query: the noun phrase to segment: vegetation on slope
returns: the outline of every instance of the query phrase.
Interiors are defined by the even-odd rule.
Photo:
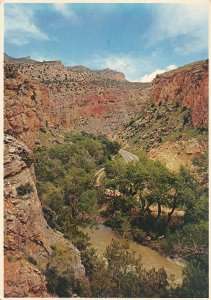
[[[66,142],[63,144],[58,144],[49,148],[42,148],[38,150],[36,154],[35,167],[36,172],[38,193],[42,203],[44,213],[49,225],[62,231],[67,236],[73,235],[76,230],[76,225],[87,225],[93,223],[94,216],[97,216],[97,203],[101,193],[94,188],[95,173],[102,165],[105,161],[109,159],[118,152],[119,146],[117,142],[112,143],[103,136],[97,140],[94,136],[83,133],[82,135],[72,134],[66,134],[65,138]]]
[[[145,108],[138,118],[132,120],[126,125],[124,127],[122,131],[118,133],[118,137],[124,142],[129,144],[134,147],[139,147],[146,151],[150,151],[149,150],[159,146],[162,142],[170,141],[187,140],[198,136],[207,134],[207,130],[202,128],[198,128],[194,129],[191,125],[191,110],[181,105],[179,101],[171,103],[164,101],[158,104],[150,103],[145,103]]]
[[[206,186],[202,187],[186,169],[182,168],[179,173],[174,173],[165,168],[161,163],[150,161],[144,154],[140,157],[140,161],[132,164],[124,165],[118,162],[114,161],[107,163],[105,169],[107,176],[107,181],[105,181],[105,187],[111,191],[104,199],[107,206],[107,210],[104,214],[107,220],[106,223],[124,237],[132,238],[138,242],[155,241],[162,238],[160,245],[162,251],[171,256],[182,257],[188,262],[184,275],[185,275],[183,286],[175,291],[175,295],[182,295],[182,297],[207,297],[208,293],[208,195]],[[172,217],[175,210],[183,208],[185,216],[174,220]],[[194,283],[198,281],[197,285]]]
[[[96,137],[84,133],[82,134],[66,134],[64,144],[58,144],[49,148],[40,149],[36,154],[36,171],[38,192],[42,202],[44,214],[50,226],[59,230],[72,240],[79,249],[89,282],[81,286],[76,279],[72,277],[71,266],[63,266],[67,256],[56,248],[45,272],[47,277],[49,289],[52,293],[61,297],[70,297],[75,293],[80,296],[101,297],[168,297],[172,296],[183,297],[207,297],[208,291],[208,273],[207,269],[208,243],[208,201],[207,188],[200,186],[184,167],[179,173],[170,172],[162,163],[150,161],[144,152],[139,154],[139,162],[125,164],[121,159],[111,160],[112,156],[118,153],[119,144],[108,141],[106,137]],[[108,248],[103,258],[98,257],[95,251],[91,249],[87,237],[78,230],[78,226],[85,226],[96,223],[101,205],[107,208],[102,213],[107,225],[111,227],[124,237],[144,244],[148,240],[159,241],[160,249],[168,255],[184,257],[188,263],[184,275],[184,281],[182,286],[175,289],[169,287],[165,270],[144,270],[139,260],[135,259],[128,249],[128,245],[118,245],[114,243]],[[105,166],[106,177],[101,187],[95,188],[94,183],[95,172]],[[176,209],[182,209],[185,214],[178,219],[173,218]],[[61,261],[61,265],[56,262]]]

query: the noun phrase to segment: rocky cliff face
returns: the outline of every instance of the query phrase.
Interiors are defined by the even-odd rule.
[[[4,110],[5,132],[4,180],[5,204],[5,297],[37,297],[50,296],[47,291],[45,277],[34,262],[46,261],[52,251],[52,245],[57,244],[63,245],[71,253],[74,263],[75,274],[80,278],[84,278],[84,271],[77,249],[59,233],[52,230],[47,224],[43,216],[40,202],[36,191],[34,170],[30,151],[26,145],[33,149],[36,134],[50,128],[65,128],[76,131],[83,131],[99,134],[114,134],[119,128],[123,128],[121,139],[126,141],[130,140],[135,144],[142,143],[147,151],[160,146],[164,137],[182,130],[184,126],[192,124],[197,127],[208,127],[208,65],[207,61],[200,62],[157,76],[152,85],[126,82],[123,74],[108,69],[100,71],[93,71],[84,67],[65,67],[60,61],[46,62],[41,63],[32,61],[28,58],[14,59],[5,56],[5,73]],[[163,149],[158,152],[151,152],[152,158],[158,158]],[[190,155],[190,149],[186,151],[186,156]],[[172,147],[168,145],[170,155]],[[190,108],[192,112],[192,118],[190,118]],[[180,105],[175,104],[178,100]]]
[[[4,110],[4,128],[5,132],[13,135],[26,142],[29,146],[33,145],[33,133],[37,133],[41,128],[45,128],[51,121],[55,124],[57,124],[57,117],[53,118],[53,115],[49,114],[51,107],[54,107],[54,99],[50,97],[49,90],[42,84],[35,80],[30,80],[25,76],[18,75],[14,78],[5,79]]]
[[[70,242],[64,239],[61,233],[53,231],[47,224],[42,213],[41,204],[36,191],[34,170],[29,150],[25,144],[17,140],[13,136],[5,135],[5,142],[4,167],[4,183],[5,203],[4,208],[5,230],[4,240],[5,256],[5,296],[10,297],[35,297],[49,296],[46,287],[46,279],[39,269],[32,262],[45,260],[52,252],[52,245],[59,244],[67,248],[73,258],[75,274],[79,278],[83,278],[85,274],[84,268],[81,263],[78,251]]]
[[[77,67],[66,67],[59,61],[37,63],[14,63],[11,61],[5,63],[5,130],[10,133],[13,132],[28,144],[27,136],[29,132],[36,132],[42,127],[46,126],[45,122],[55,127],[61,127],[76,131],[85,131],[97,134],[103,133],[107,134],[111,133],[118,128],[120,124],[127,122],[138,113],[141,109],[143,102],[148,99],[147,85],[139,83],[130,83],[126,81],[123,74],[108,69],[100,71],[92,71],[87,68]]]
[[[113,80],[126,81],[125,76],[123,73],[112,70],[108,68],[107,69],[96,71],[96,72],[105,78],[107,78]]]
[[[96,134],[112,134],[131,120],[137,118],[142,112],[146,103],[153,102],[157,104],[161,102],[166,102],[171,103],[177,101],[183,106],[191,109],[192,113],[192,125],[195,127],[208,127],[208,62],[204,61],[191,64],[157,76],[151,84],[131,83],[126,81],[123,74],[109,69],[98,71],[93,71],[87,68],[81,66],[71,67],[65,67],[60,61],[34,62],[22,59],[14,61],[5,56],[5,131],[10,134],[14,135],[27,143],[30,147],[33,142],[32,133],[38,133],[40,129],[50,126],[57,128],[64,128],[75,131],[84,131]]]
[[[195,63],[177,69],[160,75],[157,75],[155,79],[153,80],[150,94],[150,98],[157,103],[164,101],[171,102],[178,101],[184,106],[191,108],[192,112],[192,125],[195,127],[208,127],[208,61],[203,61]]]
[[[153,149],[149,151],[149,155],[150,159],[157,160],[161,161],[161,162],[167,166],[167,168],[171,170],[171,171],[178,172],[182,166],[188,169],[193,173],[195,172],[195,168],[192,159],[201,155],[206,151],[207,151],[207,144],[203,143],[200,139],[198,140],[197,138],[193,138],[186,141],[183,140],[179,141],[168,141],[164,143],[158,147]]]

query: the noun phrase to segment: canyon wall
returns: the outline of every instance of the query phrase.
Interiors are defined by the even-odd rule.
[[[30,145],[34,143],[33,134],[48,127],[63,128],[77,132],[84,131],[96,134],[114,134],[120,128],[141,114],[146,103],[173,102],[177,101],[184,106],[191,109],[192,115],[192,126],[208,128],[208,61],[196,62],[159,75],[150,84],[132,83],[125,80],[124,74],[109,69],[98,71],[94,71],[82,66],[66,67],[60,61],[34,62],[27,58],[13,60],[6,56],[5,65],[5,89],[4,93],[5,113],[5,132],[13,135]]]
[[[46,278],[37,266],[35,262],[44,263],[52,253],[53,245],[59,245],[68,249],[72,259],[75,276],[84,281],[85,273],[84,267],[82,266],[78,250],[68,240],[64,239],[62,234],[50,228],[47,224],[43,216],[41,204],[37,194],[33,164],[31,157],[31,153],[27,146],[10,135],[5,135],[4,172],[4,218],[5,222],[4,243],[5,254],[4,258],[5,284],[5,297],[49,297],[46,285]]]
[[[192,113],[192,125],[195,127],[203,127],[208,128],[208,60],[205,61],[197,62],[165,73],[157,76],[152,82],[150,94],[150,99],[156,103],[163,101],[170,102],[178,101],[184,106],[191,109]]]
[[[109,69],[98,71],[93,71],[87,68],[81,67],[66,67],[59,61],[36,63],[28,63],[28,58],[26,63],[15,63],[12,61],[5,61],[5,89],[4,93],[5,113],[5,131],[10,134],[13,132],[19,138],[24,141],[29,145],[30,142],[28,137],[30,132],[37,132],[43,127],[52,126],[56,128],[66,128],[75,131],[84,131],[96,134],[111,134],[122,124],[126,123],[132,118],[136,116],[141,109],[144,102],[148,100],[148,85],[140,83],[131,83],[125,80],[124,74]]]
[[[93,71],[83,66],[65,67],[60,61],[40,62],[32,61],[30,57],[15,59],[5,55],[4,108],[5,149],[4,162],[4,201],[5,237],[4,241],[5,253],[5,297],[46,297],[50,296],[47,290],[45,277],[33,261],[45,261],[52,253],[52,245],[59,244],[67,248],[72,255],[76,277],[84,279],[85,273],[78,251],[70,242],[64,239],[61,233],[55,231],[48,226],[43,216],[41,204],[37,194],[35,177],[31,152],[36,142],[36,136],[41,131],[45,133],[49,128],[64,129],[75,131],[84,131],[96,134],[113,134],[120,128],[133,119],[132,131],[128,134],[148,141],[149,147],[154,147],[161,142],[161,135],[167,135],[172,130],[182,128],[186,111],[182,111],[182,119],[174,120],[177,110],[174,103],[177,101],[184,106],[191,109],[191,122],[194,127],[208,127],[208,61],[197,62],[157,76],[151,84],[131,83],[126,80],[124,74],[109,69],[98,71]],[[164,124],[159,124],[162,119]],[[147,132],[150,127],[151,133]],[[126,126],[124,130],[127,133]]]

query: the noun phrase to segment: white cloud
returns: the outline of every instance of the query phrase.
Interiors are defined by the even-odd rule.
[[[127,80],[131,81],[135,81],[139,73],[140,75],[140,69],[145,68],[147,64],[149,63],[140,57],[133,57],[129,55],[113,55],[103,56],[95,55],[94,58],[93,58],[83,64],[91,68],[98,69],[104,69],[108,68],[117,71],[121,72],[125,74]]]
[[[175,39],[180,37],[181,39],[175,41],[176,45],[174,51],[178,54],[185,54],[196,53],[201,51],[207,49],[208,31],[208,4],[189,4],[162,4],[156,7],[155,10],[154,21],[150,30],[147,34],[147,38],[149,39],[149,45],[151,46],[157,43],[171,38]]]
[[[175,65],[170,65],[165,69],[157,69],[151,73],[149,74],[145,74],[142,78],[141,76],[140,82],[150,82],[155,78],[157,74],[161,74],[163,73],[174,69],[178,67]]]
[[[89,58],[89,60],[77,61],[68,60],[64,61],[65,65],[71,66],[76,65],[83,65],[91,69],[100,70],[108,68],[117,71],[124,73],[127,80],[133,82],[140,82],[141,73],[144,74],[144,70],[151,70],[153,65],[157,65],[158,53],[152,52],[147,56],[141,55],[137,56],[133,56],[124,54],[118,55],[120,56],[114,55],[109,55],[105,56],[101,55],[96,55],[96,54]],[[158,74],[171,70],[178,67],[175,65],[170,65],[165,69],[157,69],[153,78]],[[150,74],[146,74],[141,78],[148,78],[144,76],[152,76]],[[147,79],[148,82],[151,79]]]
[[[166,70],[169,71],[177,68],[177,66],[173,64],[174,65],[171,65],[167,66]]]
[[[125,56],[119,56],[121,57],[115,56],[111,56],[103,59],[101,58],[102,59],[102,63],[101,63],[104,68],[108,68],[120,71],[121,72],[127,71],[132,72],[134,71],[133,59],[129,57]]]
[[[5,37],[7,42],[10,43],[14,44],[18,46],[28,44],[31,39],[42,40],[49,40],[49,39],[48,35],[41,30],[35,23],[35,21],[34,10],[29,7],[23,6],[19,4],[15,5],[6,5],[5,12]]]
[[[77,18],[76,14],[72,11],[71,12],[70,5],[66,3],[55,3],[51,5],[53,6],[53,7],[55,11],[56,11],[65,17],[69,18],[70,17],[75,19],[76,18]]]

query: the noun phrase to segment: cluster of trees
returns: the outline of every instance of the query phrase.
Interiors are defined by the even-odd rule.
[[[110,157],[118,152],[119,148],[119,144],[108,141],[106,137],[102,136],[98,138],[88,134],[67,134],[65,136],[65,143],[56,145],[50,148],[45,148],[39,149],[35,155],[35,169],[37,181],[37,190],[43,206],[44,214],[50,226],[60,230],[68,237],[75,233],[77,225],[85,226],[92,223],[95,215],[98,213],[97,206],[101,191],[94,188],[95,173]]]
[[[108,203],[107,215],[110,220],[116,220],[120,217],[125,217],[131,224],[135,226],[134,221],[139,222],[138,227],[144,229],[149,233],[148,231],[157,231],[153,227],[150,221],[151,217],[157,228],[158,234],[164,234],[171,224],[172,216],[176,208],[185,206],[186,200],[190,198],[188,194],[191,194],[192,189],[187,186],[185,178],[187,174],[183,168],[179,174],[172,173],[163,165],[159,162],[149,160],[145,154],[141,154],[140,161],[132,164],[124,164],[120,161],[114,161],[108,162],[105,166],[105,171],[108,179],[104,182],[105,188],[114,191],[110,194],[113,196],[105,199]],[[167,219],[165,220],[166,226],[157,226],[162,223],[162,212],[168,209]],[[156,211],[156,215],[152,212]],[[149,228],[145,228],[147,225]]]
[[[142,265],[141,258],[136,258],[133,252],[130,250],[127,242],[118,243],[118,242],[112,241],[111,245],[107,247],[104,257],[98,257],[93,249],[82,251],[82,261],[85,266],[87,275],[90,283],[90,291],[91,297],[120,297],[124,298],[131,297],[167,297],[171,295],[171,289],[167,280],[167,274],[163,268],[157,271],[153,268],[149,270],[145,270]]]
[[[197,297],[202,296],[207,297],[208,293],[208,196],[207,187],[200,184],[190,174],[186,169],[182,168],[179,173],[170,172],[165,166],[158,162],[151,161],[143,154],[138,162],[131,164],[122,164],[121,161],[114,161],[108,162],[105,166],[105,170],[107,177],[105,183],[105,188],[109,189],[110,193],[103,199],[107,204],[108,209],[104,214],[107,219],[107,224],[125,237],[132,238],[139,242],[143,242],[148,235],[154,241],[162,235],[166,238],[161,241],[161,246],[164,252],[169,255],[182,257],[186,259],[188,263],[184,273],[185,277],[183,286],[175,292],[180,296],[185,297]],[[171,219],[176,209],[184,210],[184,216],[180,222]]]
[[[74,275],[74,270],[72,266],[72,259],[67,251],[57,246],[55,246],[46,268],[45,273],[48,290],[52,295],[56,295],[60,297],[72,297],[76,296],[85,297],[125,297],[168,297],[172,295],[172,291],[169,285],[166,272],[163,268],[157,271],[153,268],[149,270],[144,270],[140,258],[135,258],[134,253],[129,249],[129,245],[125,242],[119,243],[112,241],[111,245],[107,247],[104,256],[97,255],[94,249],[85,247],[81,251],[81,258],[86,271],[86,278],[76,278]]]
[[[80,251],[82,262],[85,267],[87,279],[75,278],[74,271],[72,254],[58,245],[53,246],[53,252],[49,259],[44,271],[47,281],[47,285],[49,293],[62,297],[71,297],[75,296],[88,297],[163,297],[169,295],[169,287],[165,270],[154,271],[154,269],[147,271],[143,269],[140,259],[136,259],[129,249],[128,244],[118,244],[114,242],[108,247],[104,257],[100,257],[96,254],[95,250],[90,247],[87,236],[78,230],[78,226],[86,226],[92,224],[94,218],[98,212],[98,204],[103,196],[102,190],[94,188],[95,172],[105,164],[114,155],[119,151],[119,144],[108,141],[106,137],[102,136],[98,138],[85,134],[66,134],[64,144],[58,144],[50,148],[45,148],[39,149],[35,155],[35,166],[37,181],[37,187],[40,198],[42,202],[44,214],[50,226],[63,232],[66,236],[72,240]]]
[[[50,148],[42,148],[36,152],[35,161],[38,193],[42,202],[44,214],[50,226],[63,232],[65,236],[73,241],[81,253],[82,262],[85,267],[89,283],[82,283],[74,277],[72,267],[62,262],[61,252],[55,251],[46,269],[46,275],[50,292],[61,297],[72,297],[74,293],[79,296],[102,297],[208,297],[208,197],[207,184],[200,185],[183,167],[179,173],[173,173],[160,163],[149,160],[144,153],[140,154],[138,162],[126,164],[119,160],[111,160],[112,156],[118,153],[120,147],[118,143],[109,141],[105,136],[97,137],[86,133],[78,134],[66,133],[64,144],[58,144]],[[184,272],[184,278],[183,285],[175,290],[169,287],[165,270],[144,270],[140,261],[130,252],[127,244],[117,244],[113,242],[106,252],[104,258],[100,257],[89,247],[88,238],[78,230],[78,226],[87,226],[94,223],[99,211],[100,204],[107,208],[103,212],[107,225],[111,227],[124,237],[133,239],[138,242],[145,242],[150,235],[151,240],[157,240],[160,236],[164,237],[160,243],[161,249],[168,255],[183,257],[188,262]],[[97,189],[94,185],[96,171],[105,167],[106,178],[101,187]],[[179,221],[173,217],[176,209],[184,210],[184,215]],[[200,167],[200,160],[196,162]],[[206,156],[201,158],[206,160]],[[206,173],[205,169],[201,170]]]

